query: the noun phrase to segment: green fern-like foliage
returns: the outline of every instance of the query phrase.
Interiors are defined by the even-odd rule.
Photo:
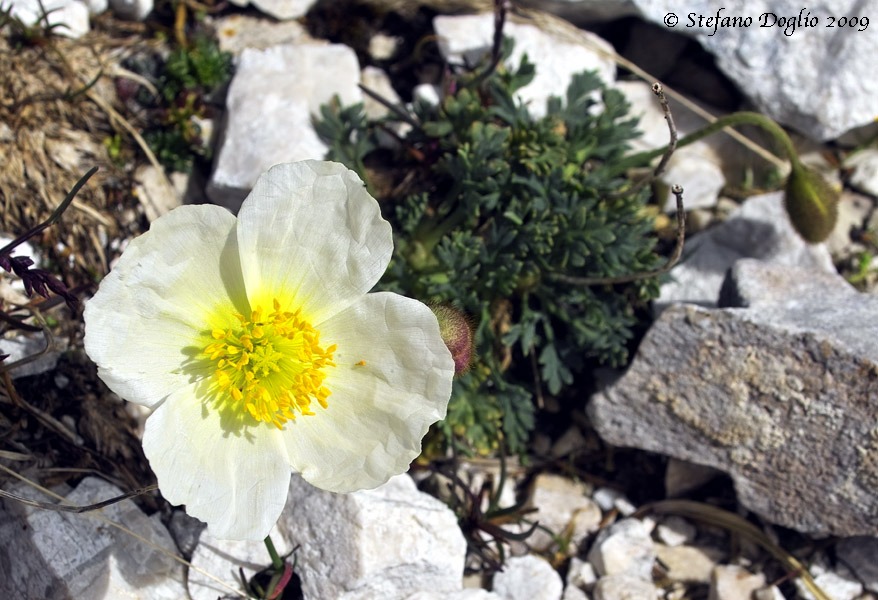
[[[436,427],[426,446],[427,453],[457,439],[465,449],[488,454],[503,444],[508,451],[521,452],[535,421],[534,394],[564,396],[584,366],[625,364],[639,313],[658,292],[658,283],[651,279],[624,285],[574,286],[557,279],[558,274],[592,277],[610,277],[653,270],[661,260],[654,251],[653,225],[644,210],[646,192],[631,194],[627,178],[609,175],[607,167],[622,158],[637,130],[621,92],[605,88],[594,72],[574,76],[564,99],[551,99],[546,117],[536,119],[513,97],[516,90],[533,78],[534,68],[525,57],[517,69],[500,69],[475,87],[465,75],[437,107],[417,102],[414,109],[422,128],[412,128],[392,162],[395,173],[414,173],[415,189],[400,197],[379,197],[384,215],[395,227],[395,253],[379,287],[423,300],[452,303],[473,317],[478,358],[472,369],[456,379],[447,418]],[[364,158],[376,147],[377,123],[368,123],[358,106],[334,111],[326,107],[320,132],[331,146],[330,156],[361,172]]]

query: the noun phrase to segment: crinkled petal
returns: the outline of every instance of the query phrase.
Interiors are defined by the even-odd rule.
[[[85,307],[85,350],[99,368],[99,375],[113,391],[128,400],[151,407],[173,391],[206,375],[206,362],[196,360],[199,340],[209,325],[206,320],[210,314],[244,312],[248,310],[238,255],[234,216],[222,208],[204,205],[179,207],[156,220],[149,231],[131,242],[111,272],[101,283],[98,291]]]
[[[316,415],[300,417],[286,425],[283,433],[292,467],[314,486],[336,492],[346,492],[377,487],[392,476],[406,471],[410,463],[420,452],[422,439],[431,424],[445,417],[455,364],[441,337],[436,317],[420,302],[391,293],[375,293],[367,295],[318,326],[322,344],[338,344],[333,359],[337,366],[328,368],[325,384],[331,391],[327,409],[314,408]]]
[[[238,413],[218,410],[204,401],[203,384],[191,384],[170,395],[146,421],[143,442],[144,451],[157,478],[162,495],[172,504],[185,504],[187,513],[207,523],[211,534],[216,538],[258,541],[264,539],[276,522],[285,504],[291,473],[281,432],[272,425],[254,422]]]
[[[337,162],[304,161],[277,165],[261,176],[240,209],[238,236],[245,282],[253,305],[271,306],[272,299],[277,298],[285,305],[299,307],[311,322],[318,321],[343,308],[371,289],[385,271],[392,253],[392,236],[390,224],[382,219],[377,202],[368,194],[356,174]]]

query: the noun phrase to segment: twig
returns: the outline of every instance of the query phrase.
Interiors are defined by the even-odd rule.
[[[52,503],[47,503],[29,499],[1,490],[0,491],[0,497],[8,498],[29,506],[44,509],[77,514],[92,511],[99,510],[108,506],[139,495],[153,491],[158,489],[158,485],[154,484],[143,488],[137,489],[104,501],[98,503],[87,505],[63,505]]]
[[[685,223],[686,217],[683,205],[683,188],[676,184],[670,189],[676,199],[677,211],[677,227],[675,248],[665,265],[652,271],[614,277],[599,277],[593,278],[573,276],[559,273],[550,273],[546,276],[553,280],[573,285],[586,286],[605,284],[614,284],[625,283],[654,277],[665,273],[670,270],[679,259],[682,253],[685,235]]]
[[[678,140],[678,133],[669,104],[662,85],[658,82],[654,82],[652,86],[652,90],[659,102],[669,130],[669,142],[665,149],[661,159],[651,175],[643,178],[637,183],[629,189],[620,191],[612,195],[612,197],[620,197],[624,195],[633,195],[637,193],[657,179],[664,171],[673,153],[676,149]]]
[[[357,86],[367,95],[384,106],[404,121],[419,130],[422,129],[420,124],[403,108],[391,102],[376,92],[370,89],[361,83]]]
[[[506,18],[507,10],[507,4],[506,0],[494,0],[494,32],[492,50],[492,59],[488,66],[469,84],[475,87],[479,85],[489,76],[494,72],[502,59],[502,52],[503,30]]]

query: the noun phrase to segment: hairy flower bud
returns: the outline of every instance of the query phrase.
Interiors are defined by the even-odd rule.
[[[785,193],[785,206],[790,219],[795,229],[806,242],[814,244],[822,242],[828,238],[835,226],[838,214],[837,205],[839,194],[819,173],[794,160],[792,170],[787,181]]]
[[[455,376],[465,373],[471,365],[475,357],[474,338],[472,324],[464,313],[448,304],[430,303],[429,307],[436,316],[440,327],[440,335],[451,353],[455,366]]]

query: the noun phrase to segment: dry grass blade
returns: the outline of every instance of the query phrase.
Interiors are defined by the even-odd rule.
[[[685,500],[666,500],[650,504],[639,510],[635,516],[648,513],[671,514],[685,517],[720,527],[740,535],[761,547],[775,558],[781,562],[792,572],[800,576],[807,587],[817,600],[833,600],[817,584],[804,565],[794,557],[772,541],[768,536],[753,524],[740,516],[708,504]]]
[[[127,534],[176,561],[201,574],[227,589],[231,591],[237,596],[242,596],[239,589],[211,574],[193,565],[188,561],[160,546],[122,525],[105,518],[96,512],[89,515]],[[80,508],[79,506],[63,497],[15,472],[4,465],[0,463],[0,469],[19,480],[42,492],[47,495],[52,497],[73,507]]]

